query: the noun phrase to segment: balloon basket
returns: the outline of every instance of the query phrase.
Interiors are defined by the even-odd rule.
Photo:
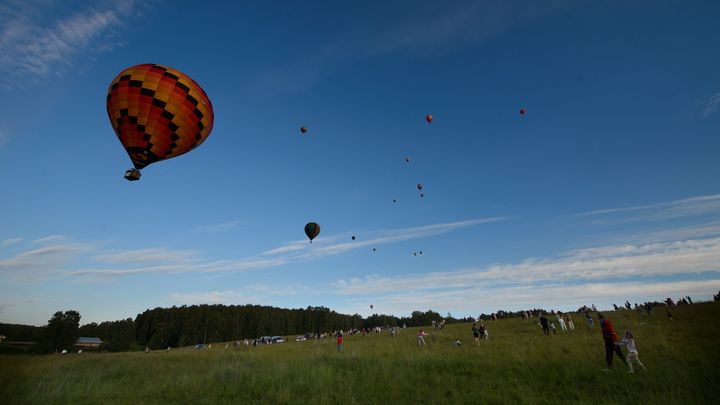
[[[136,169],[130,169],[125,172],[124,178],[129,181],[136,181],[140,179],[141,175],[140,171]]]

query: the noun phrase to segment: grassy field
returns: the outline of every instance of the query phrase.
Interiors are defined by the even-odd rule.
[[[169,352],[131,353],[32,356],[24,355],[0,355],[0,404],[114,403],[123,404],[184,403],[343,403],[347,404],[412,403],[658,403],[679,404],[720,403],[720,303],[703,303],[673,309],[674,321],[658,308],[651,319],[643,319],[635,312],[606,312],[620,334],[628,327],[634,331],[641,359],[648,369],[647,373],[628,374],[623,364],[616,360],[613,372],[604,372],[604,348],[599,328],[589,331],[581,315],[574,314],[577,331],[545,337],[535,320],[516,319],[486,322],[491,339],[475,346],[468,324],[449,325],[438,331],[435,343],[428,335],[426,348],[418,348],[416,336],[418,328],[408,328],[407,333],[392,338],[388,333],[346,336],[343,351],[337,352],[334,339],[244,348],[240,350],[224,349],[224,344],[214,344],[211,350],[174,349]],[[452,342],[457,336],[463,341],[462,347],[453,347]]]

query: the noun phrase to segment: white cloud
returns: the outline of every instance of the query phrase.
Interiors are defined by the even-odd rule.
[[[708,116],[720,109],[720,92],[718,92],[705,101],[705,106],[703,112],[703,116],[707,117]]]
[[[609,309],[612,303],[621,304],[628,298],[632,303],[659,300],[669,297],[675,298],[688,295],[707,299],[720,288],[720,277],[711,280],[659,281],[654,282],[632,281],[607,283],[597,282],[569,285],[516,286],[494,287],[479,287],[449,290],[409,291],[392,294],[347,299],[337,310],[346,313],[368,313],[367,304],[372,301],[376,312],[400,315],[408,315],[411,311],[432,309],[441,313],[451,312],[457,316],[476,315],[483,313],[490,313],[500,309],[509,310],[518,310],[536,308],[563,310],[575,310],[583,305],[597,304],[600,309]]]
[[[335,236],[324,239],[319,237],[314,242],[311,250],[308,241],[295,241],[262,253],[266,255],[287,253],[302,250],[308,250],[308,252],[295,257],[301,259],[315,258],[343,253],[347,251],[364,248],[373,247],[420,238],[430,237],[461,229],[488,223],[506,220],[511,217],[491,217],[428,225],[424,226],[381,231],[373,231],[365,233],[363,237],[351,242],[335,243],[339,240],[349,240],[351,235]]]
[[[275,298],[309,293],[311,290],[308,286],[302,285],[272,285],[255,284],[232,290],[202,292],[180,293],[173,293],[169,295],[169,301],[174,304],[215,304],[240,305],[249,303],[271,305]]]
[[[677,200],[646,205],[642,205],[617,208],[602,209],[576,214],[577,217],[591,217],[615,215],[623,215],[629,213],[637,213],[631,216],[619,219],[620,222],[639,221],[659,221],[682,217],[693,216],[708,214],[720,213],[720,194],[713,195],[699,196]]]
[[[48,243],[61,242],[67,239],[66,238],[66,237],[62,235],[52,235],[34,240],[30,243],[37,244],[44,244]]]
[[[4,246],[7,246],[19,243],[20,242],[24,239],[22,238],[13,238],[9,239],[3,240],[1,244]]]
[[[193,229],[193,231],[197,232],[216,233],[229,231],[241,227],[244,221],[238,220],[234,220],[216,224],[199,226]]]
[[[57,5],[42,1],[30,1],[18,2],[11,1],[0,8],[0,66],[0,72],[4,78],[2,84],[7,87],[24,86],[28,81],[36,83],[52,75],[61,76],[77,65],[81,53],[101,48],[108,49],[114,42],[106,37],[113,29],[122,25],[132,10],[134,0],[126,0],[101,3],[95,6],[89,6],[70,15],[64,15]],[[54,20],[49,22],[44,20],[48,15],[59,16]]]
[[[720,282],[720,275],[710,281],[657,281],[657,277],[680,276],[703,272],[720,272],[720,237],[711,239],[656,243],[643,245],[619,245],[570,251],[557,257],[528,259],[516,264],[498,264],[484,268],[389,277],[373,276],[335,281],[331,286],[334,293],[348,297],[347,302],[365,302],[369,300],[393,308],[394,313],[407,313],[415,309],[466,310],[473,307],[484,308],[489,311],[500,308],[512,309],[532,306],[565,305],[579,305],[586,299],[608,299],[621,296],[633,297],[668,294],[673,295],[692,293],[709,294]]]

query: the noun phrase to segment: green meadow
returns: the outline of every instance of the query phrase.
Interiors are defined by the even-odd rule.
[[[535,320],[511,319],[485,322],[489,330],[489,340],[475,344],[468,324],[452,324],[435,331],[436,339],[426,335],[427,347],[419,348],[416,335],[419,328],[409,328],[394,338],[386,331],[379,334],[345,336],[343,351],[336,350],[335,338],[296,342],[293,335],[288,343],[236,349],[215,342],[210,350],[201,351],[185,348],[164,351],[120,353],[91,353],[62,355],[0,355],[0,404],[59,404],[272,403],[371,404],[394,403],[511,403],[515,404],[560,403],[648,403],[685,404],[720,403],[720,303],[702,303],[673,308],[673,320],[667,317],[664,309],[657,308],[650,319],[632,311],[607,312],[606,317],[611,320],[620,335],[627,327],[633,330],[640,357],[649,371],[629,374],[625,366],[615,357],[613,372],[604,371],[604,347],[598,326],[589,330],[581,314],[573,314],[576,330],[545,337]],[[452,345],[454,338],[460,338],[462,345],[458,347]]]

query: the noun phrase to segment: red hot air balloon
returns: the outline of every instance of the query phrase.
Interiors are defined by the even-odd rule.
[[[113,80],[108,89],[106,100],[107,113],[114,131],[134,164],[134,168],[127,171],[124,177],[130,181],[139,180],[141,169],[155,162],[173,158],[193,150],[205,141],[213,128],[214,116],[212,105],[205,91],[191,78],[178,70],[158,64],[140,64],[123,70]]]
[[[433,119],[433,116],[429,114],[427,115],[426,115],[425,119],[427,122],[428,123],[432,123]]]
[[[520,114],[524,116],[526,112],[525,108],[521,108],[519,111]]]

